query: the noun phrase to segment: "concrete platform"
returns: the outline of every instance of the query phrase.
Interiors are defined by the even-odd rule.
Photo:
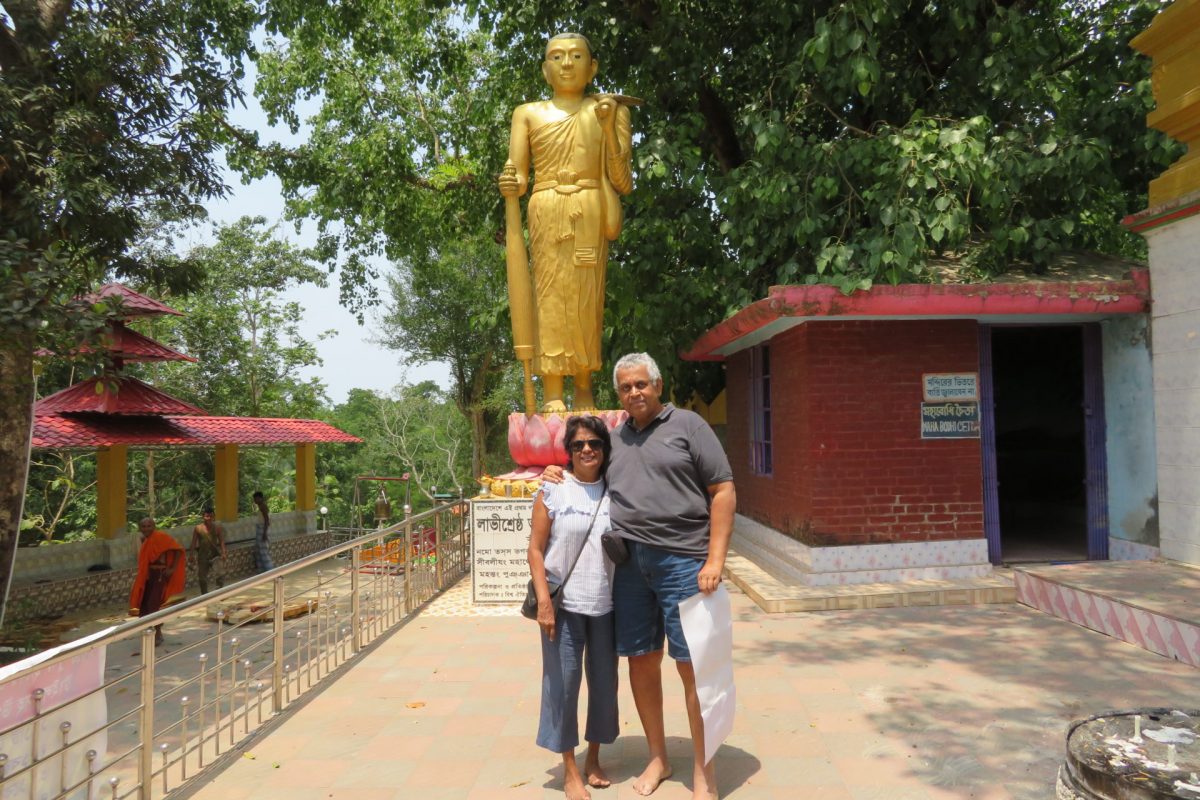
[[[719,787],[726,800],[1039,800],[1052,797],[1069,722],[1111,708],[1193,705],[1200,692],[1200,671],[1017,604],[889,608],[854,614],[766,614],[744,595],[733,592],[737,716],[733,732],[716,756]],[[199,800],[485,800],[562,800],[562,762],[534,744],[540,692],[540,654],[536,627],[517,615],[469,615],[469,586],[465,581],[355,660],[343,679],[282,715],[275,727],[247,741],[226,766],[188,793]],[[593,800],[637,800],[631,784],[645,762],[645,744],[622,666],[620,738],[601,752],[615,786],[592,792]],[[691,798],[686,718],[678,682],[669,666],[665,671],[666,729],[675,775],[654,794],[655,800]]]
[[[996,569],[991,576],[952,580],[912,580],[899,583],[876,583],[833,586],[808,586],[775,577],[752,561],[731,549],[726,562],[726,576],[764,611],[771,613],[889,608],[915,606],[932,606],[1012,603],[1016,601],[1016,593],[1010,570]]]
[[[1200,569],[1170,561],[1100,561],[1074,564],[1015,568],[1015,582],[1019,602],[1057,617],[1195,667],[1200,667]]]

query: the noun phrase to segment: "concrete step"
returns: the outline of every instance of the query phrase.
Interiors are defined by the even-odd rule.
[[[1075,564],[1019,567],[1014,570],[1018,602],[1059,618],[1110,636],[1174,660],[1200,667],[1200,569],[1188,565],[1161,561],[1100,561]]]
[[[751,598],[763,610],[769,613],[846,610],[911,606],[962,605],[1016,602],[1016,592],[1010,570],[997,569],[988,577],[954,580],[917,580],[900,583],[880,583],[828,586],[807,586],[797,581],[783,580],[774,576],[736,550],[731,548],[726,561],[725,576]]]

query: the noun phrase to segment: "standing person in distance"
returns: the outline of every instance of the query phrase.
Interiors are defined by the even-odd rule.
[[[214,511],[210,506],[203,509],[202,522],[193,528],[191,548],[195,556],[201,593],[208,593],[208,578],[212,570],[214,561],[219,557],[221,561],[221,569],[213,575],[217,588],[222,588],[226,561],[226,548],[223,526],[216,522]]]
[[[133,617],[143,617],[183,600],[186,582],[186,556],[181,545],[170,534],[158,529],[154,518],[146,517],[139,521],[140,546],[138,557],[138,570],[130,593],[129,614]],[[155,646],[161,645],[164,640],[161,624],[155,627]]]
[[[274,568],[269,546],[268,531],[271,524],[269,510],[262,491],[255,491],[252,496],[253,502],[261,516],[261,520],[256,522],[255,551],[256,565],[259,572],[265,572]]]
[[[614,644],[612,588],[613,566],[603,553],[600,537],[609,529],[608,498],[604,475],[611,450],[611,439],[605,423],[595,416],[570,416],[565,427],[565,445],[570,454],[570,467],[560,484],[544,484],[534,503],[528,560],[537,598],[543,662],[541,706],[537,745],[562,755],[564,767],[564,790],[568,800],[591,800],[588,787],[603,788],[611,784],[598,759],[601,745],[614,742],[619,732],[617,700],[617,656]],[[579,771],[574,752],[578,744],[578,708],[581,677],[587,673],[588,701],[585,735],[588,745],[583,775]],[[569,577],[562,589],[561,606],[556,610],[551,599],[548,577],[560,584]]]

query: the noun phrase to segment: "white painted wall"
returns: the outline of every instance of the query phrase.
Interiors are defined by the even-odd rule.
[[[1154,552],[1140,548],[1126,548],[1113,544],[1112,540],[1155,548],[1159,546],[1159,524],[1157,512],[1157,484],[1153,376],[1150,347],[1150,320],[1146,315],[1108,319],[1101,323],[1103,360],[1110,551],[1110,558],[1117,560],[1128,557],[1129,552]]]
[[[1192,216],[1147,232],[1153,303],[1152,312],[1152,335],[1161,553],[1164,557],[1200,566],[1200,216]]]

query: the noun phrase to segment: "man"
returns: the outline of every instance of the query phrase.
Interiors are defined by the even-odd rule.
[[[196,559],[199,583],[202,595],[208,592],[208,580],[214,561],[219,557],[221,561],[221,569],[214,574],[217,589],[222,587],[226,562],[226,548],[223,527],[215,521],[214,513],[211,507],[203,509],[202,522],[194,527],[191,544],[191,548]]]
[[[154,518],[146,517],[139,522],[140,546],[138,560],[138,571],[130,595],[130,616],[143,617],[182,600],[186,582],[186,557],[182,546],[171,535],[157,529]],[[164,639],[161,625],[155,627],[155,645],[161,645]]]
[[[563,33],[548,41],[541,72],[554,93],[550,100],[521,104],[512,115],[509,159],[513,168],[499,178],[499,190],[504,197],[519,197],[527,191],[531,159],[535,178],[527,210],[536,317],[533,370],[543,378],[544,412],[566,411],[563,399],[564,376],[574,376],[574,408],[593,409],[592,372],[601,368],[601,339],[608,243],[619,236],[623,218],[618,197],[632,191],[632,138],[629,99],[611,95],[585,95],[585,89],[599,70],[588,40],[578,33]]]
[[[607,474],[613,530],[626,540],[630,558],[616,569],[613,586],[617,652],[628,658],[631,688],[650,751],[649,763],[633,785],[639,795],[649,795],[672,773],[666,750],[661,672],[664,638],[683,685],[693,748],[693,800],[712,800],[718,796],[714,763],[704,764],[704,727],[690,655],[680,621],[678,603],[699,592],[712,593],[720,583],[732,530],[736,498],[729,461],[710,426],[697,414],[661,402],[662,382],[657,364],[645,352],[623,356],[614,367],[614,386],[629,418],[614,431],[611,461]],[[548,468],[546,478],[554,481],[557,470]]]
[[[261,516],[261,521],[256,523],[256,535],[255,540],[256,552],[256,564],[259,572],[264,572],[273,569],[273,562],[271,556],[268,537],[268,532],[270,525],[270,514],[262,491],[256,491],[252,496],[253,503],[257,508]]]

